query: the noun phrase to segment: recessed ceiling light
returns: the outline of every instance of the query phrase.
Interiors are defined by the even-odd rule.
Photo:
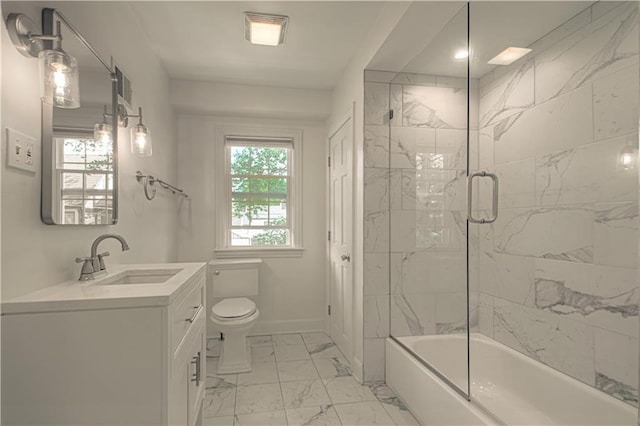
[[[279,15],[271,15],[249,12],[245,12],[245,39],[254,44],[276,46],[284,42],[285,38],[288,21],[288,17]]]
[[[529,53],[533,49],[514,47],[508,47],[493,58],[487,64],[498,65],[509,65],[524,56]]]
[[[459,59],[463,59],[468,57],[469,55],[468,49],[459,49],[461,50],[457,50],[454,54],[454,58]]]

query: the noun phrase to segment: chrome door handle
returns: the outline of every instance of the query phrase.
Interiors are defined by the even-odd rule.
[[[350,262],[350,254],[345,254],[341,255],[341,260],[344,261]]]
[[[497,175],[483,171],[475,172],[468,176],[468,189],[467,193],[468,197],[467,212],[468,221],[472,223],[487,224],[495,222],[498,216],[498,202],[499,184]],[[488,218],[473,218],[473,212],[472,200],[473,192],[473,179],[476,177],[488,177],[492,179],[493,183],[492,208],[492,215]]]

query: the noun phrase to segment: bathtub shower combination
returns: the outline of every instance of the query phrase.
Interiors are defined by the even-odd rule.
[[[460,2],[458,11],[417,56],[398,72],[365,71],[365,134],[364,175],[365,243],[364,376],[367,381],[385,380],[425,424],[638,425],[638,237],[639,30],[637,2],[531,2]]]

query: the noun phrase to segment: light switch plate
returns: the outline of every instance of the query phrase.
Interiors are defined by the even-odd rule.
[[[36,172],[35,165],[36,146],[35,139],[12,129],[6,128],[7,154],[7,166],[34,173]]]

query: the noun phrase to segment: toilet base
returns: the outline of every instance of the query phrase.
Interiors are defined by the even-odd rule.
[[[251,348],[247,336],[255,324],[259,316],[259,311],[257,310],[249,317],[236,320],[226,321],[219,321],[213,314],[210,318],[219,331],[224,334],[224,339],[222,342],[221,352],[216,371],[219,374],[229,374],[249,372],[252,371]]]
[[[224,333],[224,339],[218,364],[216,369],[217,374],[228,374],[250,372],[252,368],[250,345],[249,344],[246,333]]]

